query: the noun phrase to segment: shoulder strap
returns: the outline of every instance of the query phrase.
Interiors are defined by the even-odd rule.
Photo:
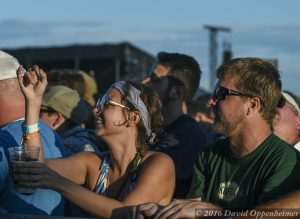
[[[107,188],[108,178],[109,168],[111,164],[111,162],[110,157],[108,152],[105,157],[104,157],[101,165],[99,169],[100,169],[99,177],[98,177],[96,185],[93,191],[97,193],[98,194],[105,195],[105,192]]]

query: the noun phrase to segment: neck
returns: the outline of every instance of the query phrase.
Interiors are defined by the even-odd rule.
[[[25,115],[25,107],[24,102],[21,102],[17,100],[13,101],[11,100],[7,101],[0,98],[1,105],[0,110],[0,127],[19,119],[24,117]]]
[[[300,141],[300,135],[299,137],[298,135],[293,137],[287,141],[289,144],[294,145]]]
[[[15,77],[14,79],[12,79],[0,80],[0,101],[1,105],[0,110],[0,126],[4,126],[5,125],[21,118],[25,117],[25,102],[24,97],[20,89],[18,81]]]
[[[251,124],[243,124],[243,126],[239,132],[234,133],[234,132],[230,135],[229,140],[230,138],[230,146],[231,150],[235,155],[239,157],[243,157],[249,154],[259,147],[266,138],[272,133],[270,127],[270,125],[264,121],[260,121],[258,122],[253,123],[255,124],[249,123]]]
[[[130,139],[127,135],[127,137],[120,138],[123,139],[119,141],[115,138],[111,140],[106,141],[110,150],[110,156],[112,163],[112,171],[113,175],[121,176],[124,175],[130,166],[131,162],[133,161],[136,154],[136,148],[135,141],[136,137],[130,137]],[[127,141],[124,140],[125,138]]]

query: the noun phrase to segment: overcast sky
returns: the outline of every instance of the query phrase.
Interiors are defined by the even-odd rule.
[[[205,24],[228,27],[232,29],[231,33],[218,32],[218,65],[221,61],[222,43],[228,40],[232,45],[233,57],[253,56],[263,58],[271,58],[278,59],[279,67],[282,76],[283,88],[291,91],[300,96],[300,14],[300,1],[296,0],[181,0],[154,0],[150,1],[140,0],[112,0],[108,1],[100,0],[54,0],[48,1],[44,0],[8,1],[0,0],[0,48],[11,48],[68,45],[76,43],[85,44],[116,43],[127,41],[153,55],[160,51],[180,52],[194,56],[199,62],[204,73],[201,82],[201,87],[209,88],[209,77],[209,31],[203,28]]]

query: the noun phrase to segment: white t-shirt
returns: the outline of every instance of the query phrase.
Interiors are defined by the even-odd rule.
[[[295,149],[297,149],[300,153],[300,141],[298,142],[294,145]]]

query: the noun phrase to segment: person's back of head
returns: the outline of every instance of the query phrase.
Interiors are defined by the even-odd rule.
[[[248,95],[259,98],[261,107],[259,112],[261,113],[262,117],[267,123],[271,125],[276,113],[276,108],[280,99],[281,95],[281,83],[279,71],[270,63],[261,59],[257,58],[248,57],[246,58],[237,58],[230,61],[220,66],[216,71],[217,77],[220,81],[226,77],[232,78],[235,80],[235,84],[239,91]],[[247,97],[242,97],[246,100]]]
[[[20,65],[17,59],[6,53],[0,50],[0,100],[1,104],[0,111],[0,126],[2,126],[13,121],[24,117],[24,98],[21,91],[18,83],[17,76],[16,72]]]
[[[297,104],[299,107],[300,105],[300,100],[299,96],[296,95],[292,92],[288,90],[284,90],[284,92],[292,97]]]
[[[53,69],[46,73],[48,74],[47,75],[48,83],[47,88],[48,90],[55,86],[60,85],[66,86],[77,91],[79,93],[80,97],[84,97],[86,86],[85,81],[82,75],[78,72],[74,70],[70,69]]]
[[[83,97],[91,107],[94,107],[96,103],[94,96],[95,95],[98,93],[98,90],[96,81],[92,76],[87,73],[82,71],[78,71],[79,74],[83,77],[85,85],[85,91],[83,95]]]
[[[77,91],[65,86],[59,85],[51,88],[43,97],[42,101],[41,114],[42,121],[46,121],[46,117],[42,115],[44,113],[48,113],[48,117],[55,113],[59,113],[63,115],[65,119],[61,120],[61,123],[57,121],[57,126],[52,125],[47,122],[50,126],[56,130],[65,122],[67,122],[68,126],[67,128],[71,128],[75,126],[81,125],[86,118],[88,111],[86,104],[82,98],[81,99]]]
[[[277,109],[277,113],[276,116],[273,121],[272,127],[274,132],[278,137],[292,145],[294,145],[299,142],[300,142],[300,110],[298,105],[295,99],[291,95],[286,92],[282,92],[282,98],[280,104]]]
[[[202,72],[198,63],[193,57],[183,54],[177,53],[173,53],[161,52],[157,54],[157,63],[162,65],[168,67],[169,69],[168,75],[173,77],[183,82],[185,89],[185,97],[184,99],[187,104],[191,101],[196,91],[199,87]]]

